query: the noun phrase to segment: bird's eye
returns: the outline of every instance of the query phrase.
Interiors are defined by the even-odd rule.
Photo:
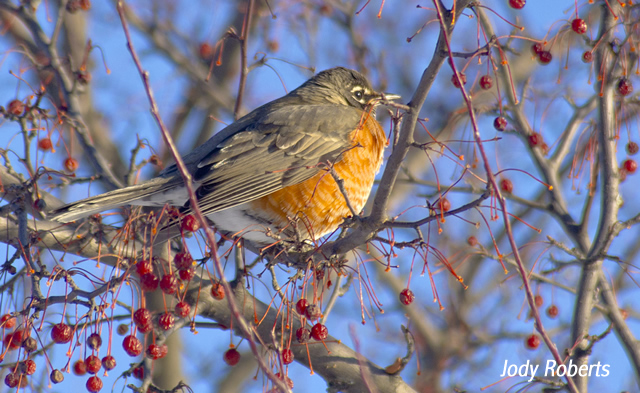
[[[354,98],[359,101],[363,99],[364,95],[364,92],[361,90],[357,90],[352,94],[354,94]]]

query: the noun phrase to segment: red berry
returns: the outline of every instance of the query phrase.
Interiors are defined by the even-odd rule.
[[[51,150],[53,146],[52,142],[50,138],[43,138],[38,141],[38,147],[40,150],[47,151]]]
[[[199,47],[199,55],[201,59],[208,62],[209,61],[213,58],[214,54],[213,48],[207,43],[201,43]]]
[[[449,200],[445,197],[445,198],[440,199],[439,203],[436,204],[436,208],[445,212],[449,211],[451,207],[451,204]]]
[[[457,78],[456,77],[454,73],[451,78],[451,82],[456,88],[460,88],[460,85]],[[466,84],[467,80],[466,76],[463,72],[459,72],[458,74],[463,85]]]
[[[584,20],[580,18],[577,18],[572,21],[571,26],[572,30],[578,34],[582,34],[586,33],[587,29],[587,24]]]
[[[553,319],[557,317],[559,313],[558,307],[555,305],[551,305],[547,308],[546,312],[549,317]]]
[[[521,9],[525,6],[526,0],[509,0],[509,4],[512,8],[517,9]]]
[[[499,131],[505,131],[508,124],[506,118],[502,116],[499,116],[495,118],[493,124],[495,129]]]
[[[138,261],[136,265],[135,264],[136,271],[139,277],[141,277],[145,274],[149,273],[153,273],[153,263],[149,260],[141,260],[143,261]]]
[[[138,379],[140,380],[144,379],[144,368],[143,366],[139,366],[133,369],[133,376]]]
[[[309,304],[307,300],[303,298],[300,298],[296,303],[296,311],[301,315],[305,315],[306,310]]]
[[[542,135],[536,132],[535,132],[528,136],[528,138],[530,147],[534,147],[540,145],[544,142],[543,139]]]
[[[50,381],[55,384],[61,383],[64,379],[64,376],[60,370],[56,369],[55,369],[51,372],[50,377]]]
[[[65,169],[69,172],[72,173],[76,171],[78,169],[79,165],[78,161],[75,158],[69,157],[65,159],[63,164]]]
[[[190,305],[186,302],[185,301],[181,301],[176,304],[175,308],[175,312],[179,317],[184,318],[190,315],[191,309]]]
[[[512,193],[513,189],[513,185],[511,181],[510,180],[505,178],[500,181],[500,190],[506,193]]]
[[[115,368],[116,366],[116,361],[114,357],[110,355],[108,355],[102,358],[102,364],[105,370],[109,371]]]
[[[137,328],[139,333],[145,334],[151,332],[153,329],[153,325],[150,321],[148,324],[142,325]]]
[[[0,324],[3,329],[10,329],[14,327],[16,323],[16,318],[11,316],[10,314],[4,314],[0,319]]]
[[[174,326],[175,320],[174,316],[169,313],[165,313],[159,317],[158,321],[158,325],[164,330],[169,330]]]
[[[189,252],[180,252],[175,255],[174,259],[174,263],[177,269],[187,269],[192,267],[193,265],[193,259]]]
[[[538,295],[535,295],[534,298],[534,302],[537,308],[541,307],[544,303],[544,300],[542,296]]]
[[[97,376],[93,376],[88,379],[86,383],[86,387],[88,391],[94,393],[98,392],[102,389],[103,385],[103,384],[102,380],[98,377]]]
[[[6,347],[10,350],[14,350],[20,348],[27,335],[23,329],[18,329],[12,333],[6,334],[3,341]]]
[[[633,86],[630,80],[625,77],[624,77],[619,80],[617,87],[619,94],[623,96],[627,96],[633,92]]]
[[[534,55],[537,56],[542,52],[544,51],[544,44],[539,42],[532,44],[531,50]]]
[[[96,350],[100,348],[102,344],[102,340],[101,336],[97,333],[92,333],[87,339],[86,341],[89,348],[94,349]]]
[[[470,236],[467,240],[467,242],[470,246],[475,247],[478,243],[478,241],[476,237],[474,236]]]
[[[163,276],[161,280],[159,285],[161,289],[164,293],[169,295],[173,294],[177,291],[178,285],[178,281],[176,277],[172,274],[168,274]]]
[[[151,292],[155,291],[158,287],[159,283],[159,281],[157,277],[154,273],[146,273],[140,277],[140,286],[142,290],[143,291],[147,292]]]
[[[592,51],[585,51],[582,56],[582,61],[585,63],[591,63],[593,60],[593,55]]]
[[[483,75],[480,79],[479,83],[480,87],[484,90],[488,90],[492,88],[493,84],[493,80],[491,76],[489,75]]]
[[[292,351],[291,350],[287,348],[282,351],[282,360],[283,364],[287,365],[292,363],[294,359],[294,355]]]
[[[300,327],[300,328],[296,330],[296,337],[298,342],[300,343],[304,343],[308,341],[310,337],[310,330],[304,327]]]
[[[550,63],[551,62],[553,57],[550,51],[543,51],[538,54],[538,60],[539,60],[541,64],[545,65]]]
[[[91,374],[95,374],[100,370],[102,366],[102,362],[100,358],[99,357],[94,355],[90,355],[85,359],[84,364],[85,362],[87,372]]]
[[[19,116],[24,112],[25,108],[25,106],[23,102],[19,100],[13,100],[8,104],[7,108],[7,112],[12,115]]]
[[[305,313],[306,317],[310,320],[316,320],[320,318],[321,318],[322,314],[319,306],[318,306],[314,304],[310,304],[312,305],[308,305],[305,311]]]
[[[631,141],[629,142],[628,142],[626,146],[626,150],[629,155],[634,155],[638,153],[639,149],[638,143]]]
[[[288,377],[286,376],[282,377],[284,376],[279,372],[274,374],[278,379],[283,380],[287,384],[290,389],[293,389],[294,385],[293,381]]]
[[[162,358],[167,354],[168,350],[166,345],[162,345],[150,344],[147,348],[146,352],[146,356],[152,360],[156,360]]]
[[[36,364],[32,359],[28,359],[20,363],[20,372],[27,375],[32,375],[35,373],[36,369]]]
[[[311,332],[311,337],[318,341],[324,341],[328,336],[328,330],[325,325],[321,324],[322,323],[317,323],[312,327]]]
[[[134,357],[139,355],[142,351],[142,345],[139,339],[132,335],[128,335],[130,336],[125,337],[123,341],[123,347],[126,353],[130,356]]]
[[[637,165],[636,161],[632,159],[626,159],[623,163],[623,167],[626,172],[630,174],[632,174],[636,172],[638,166]]]
[[[140,308],[134,312],[133,316],[133,320],[136,326],[139,327],[144,326],[150,323],[151,321],[151,313],[148,309],[144,308]]]
[[[198,230],[200,226],[199,222],[197,220],[193,215],[190,214],[185,216],[182,219],[181,225],[181,229],[184,231],[190,232],[194,232]]]
[[[225,290],[223,286],[220,282],[214,282],[211,289],[211,293],[214,299],[219,300],[223,300],[225,296]]]
[[[186,269],[182,269],[178,271],[179,276],[182,281],[190,281],[195,275],[195,269],[193,267]]]
[[[83,360],[77,360],[73,365],[72,370],[73,368],[73,373],[78,376],[86,375],[87,369],[86,365]]]
[[[51,331],[51,337],[54,342],[59,344],[64,343],[68,343],[72,340],[73,336],[73,331],[71,327],[63,323],[58,324],[54,325]]]
[[[399,297],[401,303],[405,305],[409,305],[410,304],[414,301],[415,297],[414,293],[410,290],[410,289],[406,288],[400,292]]]
[[[17,387],[20,381],[20,375],[12,372],[12,373],[7,374],[5,378],[5,384],[10,388],[12,388]]]
[[[525,344],[526,348],[533,350],[537,349],[540,344],[540,339],[538,335],[536,334],[532,334],[526,337],[526,339]]]
[[[226,363],[231,366],[235,366],[240,360],[241,355],[240,354],[235,348],[230,348],[232,349],[227,350],[224,355],[223,358]]]

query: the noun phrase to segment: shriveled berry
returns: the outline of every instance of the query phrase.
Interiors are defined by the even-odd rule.
[[[582,61],[585,63],[591,63],[593,60],[593,52],[591,51],[585,51],[582,56]]]
[[[15,99],[17,100],[12,100],[7,106],[7,112],[12,115],[18,116],[22,115],[25,109],[25,105],[22,101]]]
[[[546,65],[550,63],[552,61],[553,57],[550,51],[543,51],[538,54],[538,59],[541,64]]]
[[[189,232],[193,232],[197,231],[200,227],[200,225],[198,221],[193,215],[190,214],[185,216],[182,219],[181,226],[181,230]]]
[[[28,337],[23,341],[21,345],[24,350],[28,353],[35,351],[38,347],[38,344],[36,339],[32,337]]]
[[[540,42],[536,42],[531,46],[531,50],[533,54],[533,55],[537,56],[542,52],[544,51],[544,44]]]
[[[501,116],[499,116],[495,118],[493,124],[495,129],[499,131],[505,131],[507,127],[508,123],[505,117]]]
[[[162,277],[162,278],[159,285],[161,289],[164,293],[169,295],[173,294],[177,291],[178,285],[178,281],[176,277],[172,274],[167,274]]]
[[[540,145],[545,142],[544,141],[542,135],[536,132],[535,132],[528,136],[529,144],[531,147],[535,147]]]
[[[102,340],[101,336],[97,333],[93,332],[95,333],[90,334],[86,341],[87,344],[90,349],[94,349],[96,350],[100,348],[102,344]]]
[[[629,155],[634,155],[638,153],[639,149],[638,143],[631,141],[629,142],[628,142],[626,146],[626,150]]]
[[[32,359],[28,359],[26,360],[21,362],[20,365],[19,369],[21,373],[28,375],[33,375],[36,371],[36,364]]]
[[[144,308],[140,308],[134,312],[133,316],[133,320],[136,326],[138,327],[146,325],[150,323],[151,321],[151,313],[148,309]]]
[[[307,300],[303,298],[300,298],[296,303],[296,311],[301,315],[305,315],[306,310],[309,304]]]
[[[145,274],[149,273],[153,273],[153,265],[152,261],[148,260],[141,260],[136,263],[135,268],[137,273],[139,277],[141,277]]]
[[[130,356],[134,357],[139,355],[142,351],[142,345],[139,339],[132,335],[128,335],[130,336],[125,337],[123,341],[123,347],[126,353]]]
[[[479,83],[480,87],[484,90],[488,90],[492,88],[493,84],[493,80],[491,76],[489,75],[483,75],[480,79]]]
[[[12,373],[14,372],[7,374],[5,378],[5,384],[10,388],[12,388],[17,387],[20,381],[20,375],[17,373]]]
[[[235,366],[240,360],[241,355],[240,354],[235,348],[231,348],[224,353],[223,359],[227,364],[231,366]]]
[[[76,159],[72,157],[69,157],[65,159],[63,163],[64,167],[67,172],[71,173],[75,172],[78,168],[79,167],[79,163]]]
[[[50,374],[50,381],[55,384],[61,383],[64,379],[64,376],[60,370],[56,369],[54,369]]]
[[[134,378],[141,380],[144,379],[144,375],[145,373],[144,368],[143,366],[139,366],[135,368],[134,367],[133,374]]]
[[[192,280],[195,275],[195,268],[191,267],[187,269],[180,269],[178,273],[181,280],[184,281],[188,281]]]
[[[63,323],[58,324],[54,325],[51,331],[51,337],[54,342],[59,344],[68,343],[72,340],[73,334],[73,329],[69,326]]]
[[[630,95],[633,91],[633,86],[630,80],[625,77],[622,77],[618,82],[617,88],[620,95],[625,96]]]
[[[166,345],[164,345],[150,344],[147,348],[146,352],[146,356],[152,360],[156,360],[161,358],[165,356],[167,352]],[[164,349],[162,348],[165,347]]]
[[[219,300],[223,300],[225,296],[225,290],[223,285],[219,282],[214,282],[211,289],[211,293],[214,299]]]
[[[193,259],[190,253],[186,252],[180,252],[175,255],[174,259],[174,263],[177,269],[187,269],[193,267]]]
[[[102,380],[98,377],[97,376],[93,376],[88,379],[86,383],[86,387],[88,391],[94,393],[98,392],[102,389],[103,385],[103,384]]]
[[[318,341],[323,341],[327,339],[328,335],[328,330],[325,325],[321,324],[322,323],[317,323],[312,327],[311,332],[311,337]]]
[[[513,185],[511,181],[511,180],[505,178],[500,180],[500,188],[502,192],[509,193],[509,194],[513,192]]]
[[[525,6],[526,0],[509,0],[509,4],[512,8],[517,9],[521,9]]]
[[[525,341],[525,345],[527,349],[534,350],[538,348],[540,344],[540,337],[536,334],[532,334],[528,336],[527,336]]]
[[[129,332],[129,325],[127,324],[119,324],[116,330],[117,334],[121,336],[123,336]]]
[[[451,82],[456,88],[460,88],[460,84],[458,81],[458,77],[457,79],[454,73],[451,78]],[[458,72],[460,79],[460,80],[464,86],[465,85],[467,81],[466,75],[462,72]]]
[[[87,369],[86,365],[83,360],[77,360],[77,361],[73,363],[72,369],[74,374],[78,376],[86,375]]]
[[[414,293],[410,290],[410,289],[406,288],[400,292],[399,297],[400,302],[405,305],[409,305],[410,304],[414,301],[415,297]]]
[[[110,355],[106,355],[108,356],[103,357],[101,361],[103,366],[105,370],[109,371],[115,368],[116,366],[116,361],[114,357]]]
[[[98,356],[94,355],[90,355],[85,359],[84,364],[85,362],[87,372],[91,374],[96,374],[102,367],[102,362],[100,358]]]
[[[296,330],[296,338],[299,343],[304,343],[308,342],[311,334],[310,330],[304,327],[300,327],[300,328]]]
[[[579,18],[576,18],[572,21],[571,26],[572,30],[578,34],[582,34],[586,33],[587,29],[587,24],[583,19]]]
[[[292,363],[294,360],[294,355],[292,351],[289,349],[287,348],[282,351],[282,360],[283,364],[287,365]]]
[[[164,313],[159,317],[158,321],[158,325],[164,330],[169,330],[174,327],[175,320],[174,316],[172,314],[168,313]]]
[[[314,304],[309,304],[311,305],[308,305],[305,311],[305,313],[306,317],[310,320],[315,320],[319,319],[322,315],[320,308],[320,307]]]
[[[293,389],[294,385],[293,381],[288,377],[286,375],[284,376],[279,372],[274,374],[277,378],[285,382],[290,389]]]
[[[189,316],[191,309],[190,305],[186,302],[185,301],[181,301],[176,304],[174,312],[175,311],[176,315],[182,318]]]
[[[159,283],[158,277],[153,273],[147,273],[140,277],[140,286],[143,291],[147,292],[151,292],[155,291],[158,287]]]

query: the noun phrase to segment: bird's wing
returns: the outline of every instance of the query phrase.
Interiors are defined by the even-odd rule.
[[[322,169],[319,164],[338,161],[342,153],[352,147],[351,134],[361,123],[362,111],[355,108],[339,105],[290,105],[254,117],[249,124],[219,142],[191,168],[194,181],[200,184],[197,193],[200,206],[205,214],[221,210],[260,198],[290,185],[301,183],[313,176]]]

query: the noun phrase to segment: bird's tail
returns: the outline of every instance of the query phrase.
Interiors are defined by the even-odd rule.
[[[69,222],[95,214],[103,211],[112,209],[131,204],[137,204],[146,205],[143,200],[159,193],[161,193],[175,186],[173,183],[175,179],[169,178],[158,177],[140,184],[116,190],[74,202],[63,206],[54,210],[47,212],[47,218],[60,222]]]

